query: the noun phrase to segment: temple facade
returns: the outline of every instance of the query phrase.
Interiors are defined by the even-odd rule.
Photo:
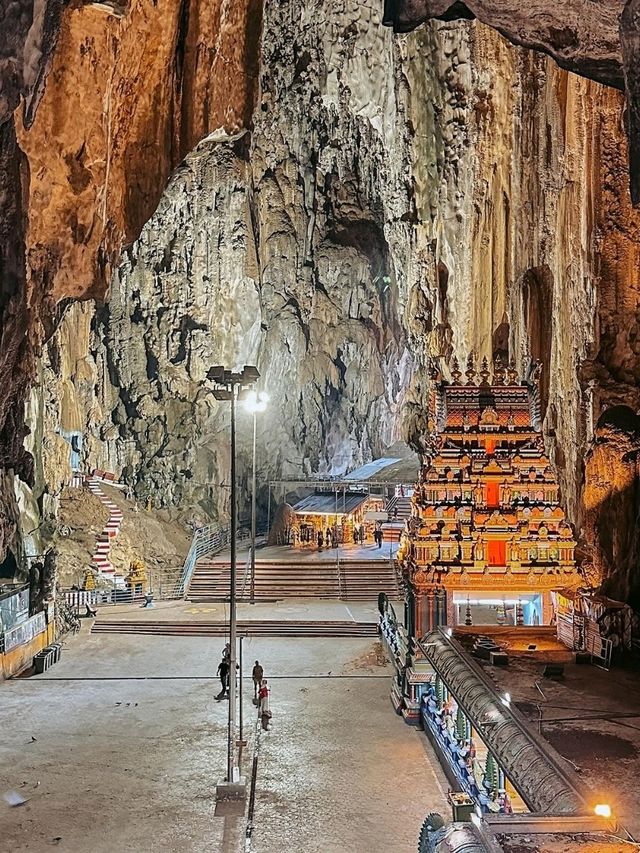
[[[477,374],[471,356],[463,376],[457,362],[453,362],[450,382],[433,365],[427,434],[424,438],[420,475],[412,496],[412,515],[403,534],[398,559],[407,597],[407,627],[410,635],[421,636],[438,625],[524,625],[549,624],[553,621],[552,591],[577,587],[581,581],[574,562],[575,539],[559,502],[558,483],[543,447],[540,418],[538,378],[534,369],[527,381],[520,381],[514,369],[496,365],[491,376],[486,358]]]

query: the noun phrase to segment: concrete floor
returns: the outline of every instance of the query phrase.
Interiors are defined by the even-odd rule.
[[[13,809],[0,800],[0,852],[47,851],[54,847],[66,853],[147,853],[152,850],[186,853],[235,853],[244,848],[246,817],[225,818],[214,816],[214,784],[224,775],[227,702],[215,702],[218,683],[213,676],[221,650],[221,640],[89,635],[86,626],[64,651],[62,661],[44,675],[0,684],[2,728],[0,743],[0,793],[14,789],[30,800]],[[260,853],[288,851],[362,853],[415,851],[419,826],[429,810],[445,810],[446,783],[422,735],[394,716],[389,700],[390,668],[379,666],[371,640],[253,639],[244,642],[244,670],[247,675],[256,656],[262,661],[272,688],[273,728],[261,738],[254,831],[250,850]],[[253,706],[245,700],[245,719],[250,741],[245,770],[250,766],[255,719]],[[290,603],[293,618],[315,618],[298,614]]]
[[[237,606],[238,619],[242,621],[279,620],[335,621],[378,622],[379,612],[375,603],[301,599],[284,599],[276,602],[255,604],[241,603]],[[218,602],[193,603],[181,599],[177,600],[154,602],[154,606],[150,608],[142,607],[138,604],[106,604],[98,606],[98,617],[101,621],[106,620],[120,621],[125,620],[137,621],[141,620],[158,621],[228,621],[229,604]],[[404,608],[400,603],[395,609],[401,619]]]

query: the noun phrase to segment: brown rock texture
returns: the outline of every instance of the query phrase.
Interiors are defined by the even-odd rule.
[[[154,209],[172,169],[201,138],[218,128],[234,132],[249,123],[255,96],[257,46],[261,27],[261,0],[240,3],[158,0],[135,0],[128,5],[35,3],[12,2],[0,15],[2,25],[0,123],[0,465],[15,470],[26,481],[33,482],[32,462],[22,449],[24,435],[23,406],[42,341],[52,333],[68,299],[104,296],[122,247],[134,239]],[[4,506],[6,517],[15,516],[15,507]],[[5,539],[0,539],[0,557],[4,551]]]
[[[598,511],[616,491],[631,447],[616,438],[606,452],[619,455],[619,465],[583,462],[600,418],[617,405],[640,408],[640,214],[630,205],[623,93],[559,68],[548,56],[512,44],[479,22],[433,21],[400,39],[382,27],[378,0],[357,4],[290,0],[266,6],[259,50],[255,16],[245,4],[191,6],[182,26],[167,1],[159,28],[155,8],[140,1],[118,17],[91,6],[64,10],[49,78],[32,127],[4,137],[22,193],[12,195],[7,219],[27,228],[26,249],[16,240],[11,263],[24,264],[30,276],[19,298],[7,301],[5,371],[26,363],[21,388],[39,371],[27,410],[34,491],[19,485],[23,536],[38,525],[38,497],[49,487],[45,513],[55,514],[56,493],[68,474],[64,435],[77,430],[84,438],[84,464],[109,468],[159,503],[199,506],[200,513],[221,517],[228,509],[227,414],[201,388],[210,364],[257,362],[273,400],[260,431],[261,478],[336,473],[378,454],[402,434],[411,440],[423,424],[427,359],[499,354],[515,359],[522,373],[542,362],[545,441],[559,473],[565,505],[589,547],[607,551],[598,528]],[[596,19],[566,15],[579,39],[572,59],[568,40],[563,62],[583,60],[613,83],[621,45],[613,45],[611,4],[590,4],[603,18],[596,42],[588,34]],[[209,73],[220,52],[203,48],[216,32],[244,75],[237,88]],[[63,305],[65,297],[101,296],[110,276],[111,296],[107,306]],[[245,496],[250,432],[245,420],[240,437],[241,485]],[[626,509],[614,552],[628,546],[633,508]],[[32,358],[38,342],[65,313],[40,362]],[[10,456],[17,458],[23,443],[17,413]],[[633,594],[630,561],[615,584]],[[443,17],[465,16],[463,4],[441,4]],[[593,468],[599,481],[593,499],[582,494]],[[170,170],[211,130],[175,171],[158,205],[158,197]],[[28,299],[43,322],[29,325],[24,308]],[[253,116],[249,102],[259,72],[259,99]],[[254,72],[244,74],[250,44],[255,46]],[[535,0],[540,26],[556,26]],[[600,560],[597,571],[610,574],[613,557]],[[141,232],[116,266],[117,252]],[[519,39],[533,38],[525,18]],[[500,3],[474,4],[497,14]]]
[[[548,0],[531,0],[527,4],[502,0],[385,0],[385,22],[401,32],[409,31],[430,19],[454,20],[475,18],[496,30],[513,44],[548,53],[560,67],[578,74],[608,85],[623,88],[622,54],[620,40],[620,17],[625,7],[626,0],[572,0],[562,3],[553,3]]]
[[[604,591],[613,597],[628,601],[636,610],[640,607],[640,575],[637,570],[640,560],[640,417],[629,407],[621,405],[612,408],[602,415],[596,426],[592,445],[585,458],[585,487],[583,495],[586,540],[590,546],[586,561],[592,570],[594,583],[604,581]]]
[[[381,27],[375,1],[363,6],[311,15],[314,4],[291,2],[267,9],[261,57],[260,100],[252,133],[205,138],[176,171],[156,211],[113,276],[109,304],[97,314],[89,362],[81,363],[93,380],[76,382],[76,370],[66,361],[58,372],[65,378],[64,394],[82,419],[88,461],[126,476],[139,495],[167,505],[197,505],[211,516],[222,516],[228,509],[228,437],[228,407],[216,403],[202,385],[210,365],[257,363],[272,402],[260,420],[259,461],[264,504],[265,478],[338,473],[370,459],[401,436],[402,405],[411,382],[413,364],[399,317],[402,311],[400,288],[411,275],[411,199],[407,191],[408,136],[406,92],[396,87],[393,35]],[[250,418],[240,410],[238,435],[243,496],[249,474]],[[83,335],[87,318],[72,309],[61,326],[60,352]],[[50,401],[52,420],[63,428],[63,403]]]
[[[423,425],[426,358],[468,355],[514,357],[523,376],[533,361],[542,362],[546,444],[559,473],[564,502],[579,532],[583,523],[584,458],[600,415],[623,402],[640,408],[638,332],[640,217],[627,196],[622,93],[561,70],[545,56],[514,47],[480,24],[434,23],[396,42],[376,33],[375,3],[365,19],[341,11],[309,21],[311,4],[291,3],[267,15],[261,53],[261,96],[252,133],[204,141],[177,172],[160,206],[113,277],[111,304],[100,312],[91,334],[89,313],[67,312],[60,352],[75,352],[73,341],[89,340],[89,356],[77,351],[80,381],[72,359],[64,360],[65,394],[85,435],[87,460],[127,476],[140,494],[169,503],[195,503],[203,512],[220,517],[228,510],[228,495],[211,484],[224,483],[228,468],[226,415],[200,390],[207,366],[216,362],[257,362],[273,399],[258,436],[261,478],[337,472],[377,454],[401,433],[410,440]],[[249,472],[247,424],[239,433],[242,489]],[[585,548],[599,548],[594,525],[584,517]]]

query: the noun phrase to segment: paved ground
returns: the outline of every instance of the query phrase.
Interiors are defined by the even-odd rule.
[[[1,684],[0,793],[14,788],[30,801],[13,809],[0,800],[0,851],[43,853],[54,847],[66,853],[147,853],[152,850],[186,853],[238,853],[247,819],[214,817],[214,786],[224,772],[227,703],[213,700],[219,684],[212,676],[221,650],[221,640],[88,635],[86,627],[64,652],[62,661],[42,676]],[[442,789],[446,786],[421,734],[409,728],[393,713],[388,699],[390,668],[380,666],[373,642],[365,640],[254,640],[245,640],[245,673],[259,656],[272,685],[273,727],[262,739],[257,788],[255,831],[251,848],[256,853],[291,851],[348,853],[413,852],[420,824],[427,811],[445,808]],[[246,725],[251,735],[254,727],[253,705],[246,701]]]
[[[237,605],[238,620],[307,620],[312,621],[329,620],[333,621],[378,622],[379,613],[376,605],[363,602],[345,602],[328,600],[318,601],[306,599],[286,599],[271,603],[259,603],[252,605],[244,602]],[[128,620],[137,621],[145,619],[152,621],[224,621],[228,619],[228,604],[220,602],[193,603],[182,600],[156,602],[152,608],[141,607],[137,604],[98,605],[98,617],[102,620]],[[402,615],[402,606],[398,605],[396,609]]]

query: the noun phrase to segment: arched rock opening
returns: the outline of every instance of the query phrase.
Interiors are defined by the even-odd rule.
[[[528,270],[521,279],[521,308],[525,355],[528,360],[540,362],[542,369],[540,384],[540,403],[543,421],[548,406],[553,332],[552,317],[553,293],[553,278],[549,268],[544,266]]]

